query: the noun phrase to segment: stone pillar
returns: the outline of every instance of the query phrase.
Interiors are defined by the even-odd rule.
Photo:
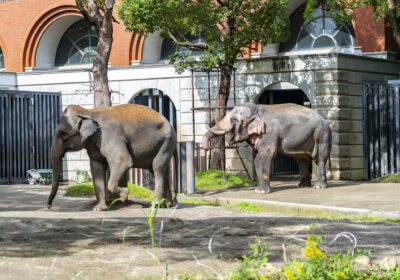
[[[329,122],[332,130],[332,150],[331,154],[332,170],[332,174],[328,173],[328,178],[336,180],[361,180],[363,176],[362,132],[362,93],[360,84],[354,84],[348,79],[351,73],[337,70],[323,70],[315,73],[315,84],[316,108],[317,112]]]

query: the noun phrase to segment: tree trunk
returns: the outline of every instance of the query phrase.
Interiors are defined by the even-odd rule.
[[[216,104],[217,107],[226,107],[228,102],[231,82],[231,77],[233,70],[233,66],[227,65],[220,65],[221,73],[221,79],[219,88],[219,92],[217,97]],[[225,137],[221,135],[220,137],[216,137],[211,140],[211,146],[216,147],[222,147],[219,149],[212,149],[211,154],[210,169],[222,169],[222,163],[225,167]],[[226,110],[225,108],[215,109],[214,121],[215,123],[220,120],[225,116]]]
[[[393,34],[394,39],[400,49],[400,25],[399,20],[397,16],[396,9],[395,0],[387,0],[388,8],[388,15],[391,28],[392,28]]]
[[[98,31],[98,35],[99,41],[94,53],[93,66],[92,71],[94,79],[94,108],[103,107],[109,107],[112,105],[111,100],[111,94],[108,83],[108,62],[110,54],[112,44],[113,40],[112,35],[112,23],[109,27],[101,27]]]

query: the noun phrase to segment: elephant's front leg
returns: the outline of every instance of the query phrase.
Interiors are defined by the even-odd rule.
[[[268,193],[271,191],[270,187],[271,165],[272,160],[275,154],[271,152],[267,152],[261,153],[259,151],[254,161],[255,165],[256,172],[259,184],[256,188],[255,190],[257,193],[264,194]]]
[[[133,163],[129,153],[127,150],[121,149],[120,153],[114,152],[112,156],[108,156],[107,159],[109,164],[110,172],[110,177],[108,183],[108,190],[114,194],[118,195],[123,201],[127,199],[129,193],[129,189],[124,187],[123,188],[119,187],[122,182],[126,183],[124,178],[127,174],[128,169],[132,166]]]
[[[106,167],[104,163],[100,161],[92,160],[90,160],[90,164],[91,172],[93,180],[94,188],[97,201],[97,202],[96,206],[92,209],[95,211],[102,211],[107,209],[106,198]]]

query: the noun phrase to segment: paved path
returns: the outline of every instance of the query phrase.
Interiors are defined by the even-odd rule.
[[[354,214],[374,216],[384,218],[400,219],[400,183],[385,183],[351,182],[341,181],[333,182],[329,182],[329,188],[325,189],[301,188],[296,188],[297,180],[286,180],[272,181],[272,192],[268,194],[259,194],[254,191],[254,187],[242,188],[230,188],[222,190],[209,190],[205,191],[199,190],[200,194],[194,196],[212,201],[217,198],[239,200],[244,200],[252,202],[255,200],[264,202],[264,204],[277,205],[275,210],[286,205],[289,213],[295,209],[307,208],[307,205],[311,205],[318,209],[323,210],[325,209],[327,213],[333,210],[353,212]]]
[[[286,238],[298,231],[297,237],[305,238],[309,233],[320,234],[327,242],[343,231],[352,232],[356,236],[359,248],[368,248],[372,250],[373,260],[377,262],[386,256],[400,256],[400,224],[385,222],[360,222],[340,220],[310,218],[263,212],[241,212],[237,210],[218,207],[191,205],[181,203],[173,214],[169,209],[160,209],[154,224],[156,249],[155,253],[161,264],[155,266],[152,257],[148,254],[152,252],[147,219],[149,211],[148,206],[128,202],[115,206],[108,212],[93,212],[94,198],[70,198],[62,196],[63,188],[61,188],[50,211],[46,207],[46,201],[50,191],[49,186],[11,185],[0,185],[0,279],[26,280],[31,279],[103,279],[124,279],[134,276],[141,280],[145,274],[160,277],[163,273],[163,268],[167,262],[171,276],[187,271],[212,276],[211,272],[198,266],[191,255],[195,255],[201,263],[211,266],[221,274],[226,274],[236,265],[233,259],[249,252],[248,243],[256,234],[265,240],[271,253],[270,261],[274,263],[282,263],[282,244]],[[344,238],[334,245],[333,249],[347,251],[352,245]],[[289,255],[299,255],[299,243],[289,242],[287,247]],[[210,236],[221,229],[212,242],[213,254],[208,251]],[[128,227],[126,242],[122,243],[123,230]],[[312,231],[308,231],[309,225],[315,225]],[[164,219],[162,235],[160,228]],[[282,187],[281,192],[290,191]],[[250,194],[254,195],[252,190],[246,190]],[[278,195],[278,191],[270,195]]]

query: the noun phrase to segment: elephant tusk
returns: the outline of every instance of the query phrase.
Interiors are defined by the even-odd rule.
[[[219,135],[223,135],[227,133],[224,131],[219,130],[215,130],[211,128],[207,127],[207,130],[211,132],[212,134]]]

